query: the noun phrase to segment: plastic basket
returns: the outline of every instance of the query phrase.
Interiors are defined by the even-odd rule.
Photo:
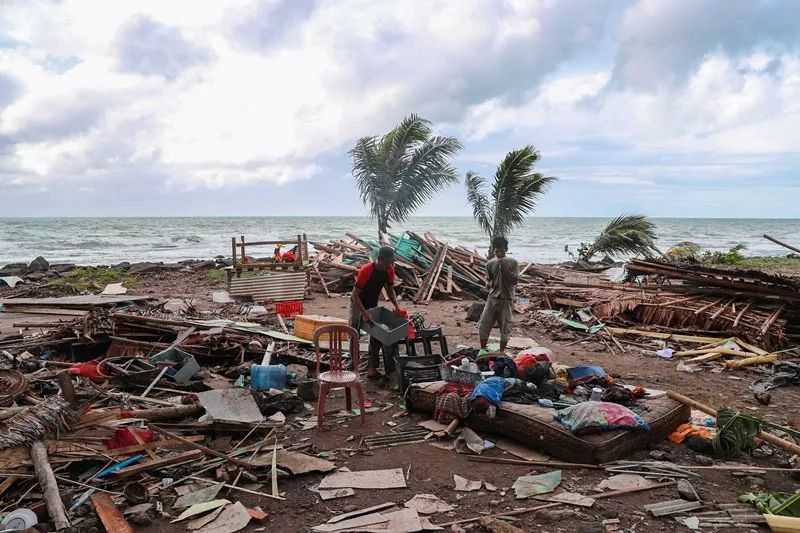
[[[371,337],[375,338],[383,344],[390,346],[407,338],[408,334],[408,325],[410,321],[395,315],[392,311],[380,306],[369,310],[368,311],[373,321],[371,324],[365,322],[360,326],[369,333]]]
[[[448,382],[461,383],[474,386],[483,381],[483,376],[479,373],[474,373],[463,371],[458,368],[445,363],[439,366],[441,379]]]
[[[284,318],[290,318],[294,317],[299,314],[303,314],[304,307],[303,306],[303,301],[288,301],[284,302],[276,302],[275,306],[277,314]]]

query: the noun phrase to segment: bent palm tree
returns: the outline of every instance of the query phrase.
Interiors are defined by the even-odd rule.
[[[369,207],[371,217],[377,220],[379,237],[389,229],[390,223],[401,222],[436,193],[458,180],[455,169],[449,161],[461,148],[460,142],[452,137],[432,136],[431,122],[412,114],[383,137],[365,137],[358,140],[354,148],[349,152],[353,161],[352,171],[357,184],[362,202]]]
[[[591,244],[586,245],[582,243],[578,253],[578,259],[589,262],[596,253],[603,253],[611,256],[623,254],[640,254],[647,257],[659,252],[655,245],[656,233],[655,224],[643,215],[621,215],[611,221]]]
[[[532,170],[539,159],[539,153],[534,147],[529,145],[521,149],[509,152],[497,168],[490,195],[485,193],[486,181],[475,172],[469,171],[466,176],[467,199],[472,208],[474,217],[491,242],[494,236],[506,236],[524,221],[525,216],[534,209],[538,200],[558,178],[545,176]]]

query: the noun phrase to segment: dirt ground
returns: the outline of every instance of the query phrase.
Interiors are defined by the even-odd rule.
[[[284,479],[279,484],[283,502],[230,491],[226,497],[251,506],[258,505],[270,515],[266,521],[252,521],[247,531],[307,531],[337,514],[386,502],[404,503],[416,494],[432,493],[456,507],[452,512],[431,516],[432,522],[441,523],[537,505],[545,502],[515,500],[511,486],[517,477],[532,472],[547,472],[550,468],[534,469],[523,465],[475,463],[463,455],[427,444],[415,444],[360,452],[352,451],[361,437],[414,426],[427,418],[415,413],[404,417],[397,393],[369,381],[367,398],[383,410],[367,415],[367,424],[361,427],[355,417],[324,431],[284,429],[279,433],[281,445],[310,442],[317,453],[327,452],[337,466],[357,470],[401,468],[407,473],[407,489],[357,490],[355,496],[322,502],[312,490],[323,477],[313,474]],[[747,385],[759,375],[750,369],[713,374],[707,371],[692,374],[676,371],[676,361],[659,359],[652,351],[631,347],[611,353],[603,344],[591,341],[567,346],[568,341],[555,340],[546,332],[527,325],[525,317],[518,316],[513,336],[530,337],[553,351],[559,364],[594,363],[626,382],[663,390],[672,389],[712,406],[734,408],[761,415],[769,420],[797,427],[799,388],[789,386],[774,390],[770,406],[756,404]],[[590,509],[567,506],[517,516],[509,522],[526,531],[573,532],[607,531],[602,521],[618,518],[620,531],[674,531],[687,529],[670,518],[650,518],[641,506],[678,497],[674,486],[596,502]],[[736,477],[730,472],[705,471],[693,482],[702,499],[709,503],[733,503],[741,493],[756,491],[796,491],[799,483],[784,472]],[[210,291],[224,289],[224,283],[209,281],[205,272],[142,275],[135,293],[148,293],[163,299],[189,300],[200,313],[214,311]],[[478,340],[475,324],[465,320],[468,301],[434,301],[425,307],[401,302],[411,313],[424,313],[427,324],[442,325],[452,352],[459,345],[477,346]],[[347,295],[329,297],[316,293],[304,303],[305,313],[346,317]],[[600,471],[564,469],[562,487],[588,495],[607,474]],[[695,464],[694,454],[685,447],[665,441],[654,447],[666,453],[665,459],[680,464]],[[453,474],[493,484],[498,490],[461,493],[454,490]],[[787,455],[777,450],[770,458],[742,458],[739,462],[763,466],[787,466]],[[499,449],[485,450],[485,456],[514,458]],[[343,406],[343,396],[339,394],[329,401],[329,408]],[[646,460],[652,450],[641,450],[631,458]],[[475,523],[461,525],[466,530],[483,530]],[[157,523],[143,531],[163,530],[165,524]],[[724,531],[747,531],[751,529],[728,528]],[[315,416],[313,411],[300,416]]]

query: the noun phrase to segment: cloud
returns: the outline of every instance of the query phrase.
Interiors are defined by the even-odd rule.
[[[542,151],[542,172],[565,177],[552,198],[569,210],[568,186],[589,193],[610,185],[631,187],[639,196],[657,191],[680,199],[678,184],[686,190],[753,186],[790,192],[798,152],[795,138],[800,124],[800,70],[797,2],[631,0],[625,3],[602,0],[543,1],[447,0],[382,2],[357,0],[229,0],[214,2],[148,0],[105,2],[31,0],[4,5],[0,44],[0,183],[5,189],[64,186],[93,188],[98,198],[130,183],[156,195],[208,191],[211,203],[221,191],[272,184],[303,202],[310,187],[326,191],[316,202],[350,201],[351,193],[339,178],[348,168],[346,152],[357,137],[385,132],[411,111],[433,120],[439,132],[460,136],[467,146],[458,166],[490,173],[508,150],[533,143]],[[461,190],[447,198],[450,213],[467,213]]]
[[[168,78],[176,78],[187,69],[209,60],[209,54],[202,48],[187,40],[183,35],[179,28],[164,25],[145,15],[141,15],[133,18],[122,27],[116,39],[116,55],[122,71],[147,75],[159,75]]]

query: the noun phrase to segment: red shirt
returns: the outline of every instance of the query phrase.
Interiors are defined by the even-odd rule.
[[[380,293],[383,288],[387,285],[394,285],[395,279],[395,270],[393,265],[389,265],[385,271],[380,271],[375,268],[375,262],[370,262],[360,268],[356,278],[355,285],[361,290],[360,297],[362,303],[367,310],[377,306]]]

